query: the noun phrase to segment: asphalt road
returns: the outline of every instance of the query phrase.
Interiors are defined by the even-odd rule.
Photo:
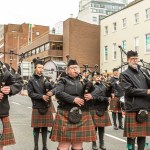
[[[7,146],[3,149],[6,150],[33,150],[34,145],[33,138],[33,130],[31,127],[31,110],[32,112],[31,105],[31,101],[29,97],[27,96],[15,95],[17,96],[10,97],[10,108],[11,106],[10,113],[10,120],[14,131],[16,142],[16,144],[11,146]],[[114,130],[112,126],[108,127],[106,127],[105,132],[105,144],[107,148],[107,150],[127,150],[126,145],[126,138],[123,137],[123,131],[121,130]],[[47,140],[48,148],[50,150],[56,150],[57,148],[57,142],[53,142],[49,139]],[[92,150],[91,144],[90,142],[88,143],[84,143],[84,150]],[[42,150],[42,141],[41,136],[40,134],[39,145],[40,149],[38,150]],[[147,150],[150,150],[150,137],[147,137],[147,141],[149,144],[149,148],[148,146]],[[55,101],[53,101],[53,102],[56,108],[57,105],[57,102]],[[51,130],[51,128],[48,129]],[[97,143],[98,145],[98,140]]]

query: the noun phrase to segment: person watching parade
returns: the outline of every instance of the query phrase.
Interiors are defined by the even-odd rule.
[[[10,72],[8,67],[11,67],[7,64],[4,64],[0,61],[0,95],[0,150],[3,150],[3,147],[9,145],[15,144],[15,139],[13,131],[9,118],[9,113],[10,107],[8,99],[9,96],[12,96],[20,92],[22,88],[22,78],[17,79],[17,78],[14,77],[16,76],[11,73]]]
[[[119,83],[120,85],[119,80],[119,72],[118,68],[114,68],[113,71],[113,76],[111,77],[109,82],[111,83],[111,96],[110,107],[109,109],[112,113],[113,126],[115,130],[118,130],[118,128],[121,129],[123,129],[123,125],[122,118],[123,118],[122,113],[122,109],[120,103],[120,97],[124,96],[123,95],[123,91],[120,86]],[[118,119],[118,124],[120,125],[117,125],[117,117]]]
[[[56,87],[56,95],[55,95],[58,101],[58,104],[57,111],[52,131],[51,137],[50,137],[52,141],[56,141],[58,142],[58,146],[57,150],[67,150],[71,147],[72,150],[83,150],[83,142],[88,142],[97,140],[96,139],[95,128],[89,111],[88,110],[86,106],[86,101],[84,98],[84,87],[81,81],[80,80],[80,69],[76,60],[70,59],[68,62],[66,70],[66,76],[60,78],[58,83]]]
[[[128,138],[127,139],[127,146],[128,150],[135,150],[135,140],[137,139],[138,150],[144,150],[146,144],[146,136],[150,136],[150,84],[149,86],[150,77],[147,71],[148,70],[143,69],[138,63],[138,53],[135,51],[133,51],[132,50],[127,52],[127,56],[128,68],[120,74],[120,79],[121,85],[125,93],[125,110],[126,112],[125,117],[124,132],[123,136]]]
[[[53,123],[53,116],[51,106],[51,98],[49,98],[53,95],[53,91],[52,93],[51,89],[52,91],[53,87],[50,83],[43,75],[43,62],[39,59],[34,58],[33,60],[35,68],[33,76],[32,76],[28,82],[27,86],[28,94],[32,101],[32,114],[31,127],[33,127],[34,143],[34,150],[39,150],[38,144],[40,129],[42,133],[43,150],[48,150],[47,147],[47,139],[48,127],[52,127]]]

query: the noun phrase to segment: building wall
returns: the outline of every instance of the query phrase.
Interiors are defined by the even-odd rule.
[[[20,54],[24,51],[21,51],[21,48],[29,44],[29,38],[31,39],[31,37],[32,35],[32,41],[31,40],[30,42],[31,43],[36,39],[40,38],[42,34],[48,34],[49,32],[49,27],[47,26],[34,25],[30,31],[29,26],[29,24],[25,24],[25,23],[21,25],[16,24],[12,24],[4,25],[4,43],[5,47],[3,47],[4,50],[6,54],[4,56],[1,60],[4,61],[9,64],[13,62],[12,67],[16,69],[17,69],[17,67],[19,59],[18,55]],[[12,61],[10,61],[10,50],[12,50],[14,54],[13,55]],[[31,34],[31,36],[30,36],[30,32]],[[15,55],[16,53],[17,55]]]
[[[63,28],[64,26],[63,32],[64,30],[63,41],[64,46],[63,53],[63,60],[66,60],[66,55],[68,55],[71,57],[69,58],[76,59],[81,67],[84,64],[89,64],[89,66],[94,66],[95,64],[99,64],[100,60],[100,51],[99,53],[100,47],[100,34],[99,36],[100,30],[100,26],[96,25],[91,25],[93,24],[86,23],[77,19],[70,18],[64,22]]]
[[[150,19],[147,20],[145,10],[149,8],[150,8],[150,5],[149,0],[139,0],[135,2],[130,5],[126,8],[106,18],[101,21],[101,53],[100,51],[101,57],[101,61],[100,65],[103,72],[106,70],[110,73],[114,67],[117,67],[121,65],[121,53],[119,47],[118,49],[118,45],[122,45],[122,41],[126,39],[126,51],[133,50],[134,50],[134,39],[135,37],[139,37],[139,58],[149,62],[150,54],[150,53],[146,53],[146,42],[145,38],[146,34],[150,33],[149,27],[150,25]],[[117,47],[117,59],[115,60],[112,59],[113,54],[112,51],[113,47],[113,43],[116,43]],[[104,62],[104,46],[108,46],[108,60]],[[139,13],[139,23],[135,23],[134,18],[134,14],[137,14],[135,13]],[[124,29],[122,26],[122,19],[126,17],[126,26]],[[112,28],[115,21],[117,24],[117,29],[114,33]],[[108,33],[106,36],[105,33],[105,26],[108,26]],[[124,62],[126,62],[126,57],[123,58]]]

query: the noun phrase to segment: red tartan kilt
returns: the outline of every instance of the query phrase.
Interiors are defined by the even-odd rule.
[[[31,127],[52,127],[53,123],[53,116],[52,111],[50,106],[46,114],[44,115],[39,114],[38,109],[34,109],[32,110],[32,114]]]
[[[110,102],[110,105],[109,110],[113,112],[122,112],[121,109],[119,99],[118,97],[114,97],[116,98],[112,98]]]
[[[112,125],[111,122],[110,117],[108,111],[107,112],[106,110],[104,115],[100,117],[97,115],[96,114],[96,110],[92,109],[90,111],[92,118],[92,119],[94,123],[95,127],[100,127],[111,126]]]
[[[124,132],[123,136],[126,137],[139,137],[139,136],[141,137],[150,136],[150,112],[149,110],[148,118],[146,122],[142,123],[138,123],[136,120],[136,116],[137,112],[126,112],[125,119]]]
[[[68,115],[69,111],[63,110],[58,110],[56,114],[55,120],[54,123],[52,130],[52,133],[50,137],[52,141],[65,142],[74,142],[72,143],[79,142],[87,142],[94,141],[96,140],[96,136],[95,129],[90,112],[88,112],[82,111],[82,119],[79,123],[75,124],[70,123],[68,119]]]
[[[3,124],[4,128],[3,133],[3,137],[0,141],[0,147],[3,146],[15,144],[15,140],[13,132],[10,121],[9,122],[9,117],[2,117],[4,118],[0,118],[1,119],[2,119]]]

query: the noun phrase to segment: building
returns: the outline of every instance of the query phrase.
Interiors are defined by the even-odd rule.
[[[45,26],[33,25],[24,23],[21,25],[15,24],[1,25],[0,28],[0,50],[1,54],[0,61],[5,62],[9,64],[16,70],[19,62],[20,56],[18,56],[22,53],[21,49],[23,46],[31,44],[34,40],[40,37],[41,37],[41,35],[49,34],[49,27]]]
[[[94,64],[99,64],[100,60],[100,51],[99,53],[100,47],[100,34],[99,36],[100,31],[100,27],[99,25],[95,25],[84,22],[77,19],[71,18],[70,18],[65,21],[64,20],[63,29],[63,60],[66,60],[66,55],[69,55],[70,57],[71,58],[76,59],[81,67],[83,67],[84,64],[88,64],[90,67],[94,67],[96,65]]]
[[[125,7],[126,3],[127,5],[127,0],[80,0],[79,5],[79,11],[77,19],[78,17],[78,19],[89,23],[98,25],[100,24],[100,20],[114,13],[115,12],[119,11],[120,10]]]
[[[112,72],[112,69],[119,66],[124,63],[121,62],[127,62],[125,54],[121,53],[122,52],[118,46],[121,46],[126,53],[129,50],[134,50],[138,51],[139,55],[139,58],[142,59],[147,62],[150,63],[150,32],[149,28],[150,26],[150,5],[149,0],[135,0],[128,5],[123,9],[109,16],[102,20],[101,21],[101,37],[100,56],[101,64],[100,62],[101,71],[104,72]],[[125,65],[122,69],[123,70],[125,69]]]

